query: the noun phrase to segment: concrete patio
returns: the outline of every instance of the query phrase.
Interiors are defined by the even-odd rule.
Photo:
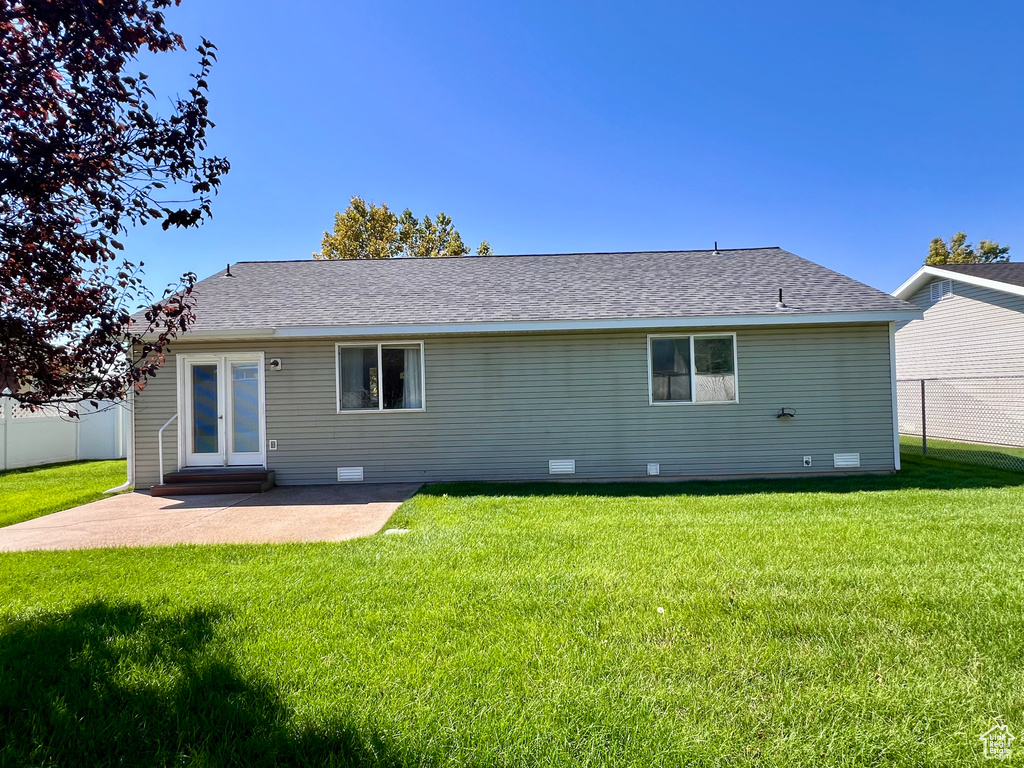
[[[156,498],[141,492],[118,495],[0,529],[0,551],[49,550],[189,544],[258,543],[338,541],[376,534],[398,507],[420,487],[416,484],[362,484],[358,485],[277,487],[263,494],[204,495]]]

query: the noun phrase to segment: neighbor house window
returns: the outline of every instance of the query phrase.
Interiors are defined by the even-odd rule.
[[[337,344],[338,411],[375,411],[420,410],[424,409],[423,346],[421,342],[369,344]]]
[[[689,403],[728,403],[737,402],[735,334],[717,334],[713,335],[649,336],[650,396],[652,404]]]

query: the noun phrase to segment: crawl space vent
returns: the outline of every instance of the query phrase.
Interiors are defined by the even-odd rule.
[[[860,467],[860,453],[837,453],[833,455],[835,468],[853,468]]]
[[[338,482],[359,482],[363,481],[363,467],[339,467],[337,470],[337,478]]]
[[[575,474],[575,459],[564,459],[562,460],[549,460],[549,474]]]
[[[647,476],[655,476],[660,474],[660,463],[647,463]]]

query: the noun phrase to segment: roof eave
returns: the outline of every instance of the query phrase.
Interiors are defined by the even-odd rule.
[[[1024,296],[1024,286],[1018,286],[1004,282],[944,269],[929,265],[924,265],[890,295],[902,300],[907,300],[934,278],[956,280],[968,284],[991,289],[1014,295]]]
[[[356,325],[340,326],[291,326],[256,329],[208,329],[189,331],[184,338],[199,341],[328,337],[341,338],[388,336],[421,336],[527,332],[545,332],[603,330],[633,330],[675,328],[783,326],[897,322],[922,318],[924,313],[918,309],[851,312],[813,313],[784,312],[756,315],[725,315],[692,317],[581,319],[559,320]]]
[[[191,329],[179,335],[171,343],[177,343],[183,341],[238,341],[268,339],[275,338],[275,328],[227,329],[215,329]],[[142,335],[142,341],[154,341],[160,335],[156,332]]]

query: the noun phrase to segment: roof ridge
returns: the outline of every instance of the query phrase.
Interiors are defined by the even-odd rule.
[[[977,267],[994,267],[1017,266],[1024,266],[1024,262],[1000,261],[998,262],[979,262],[957,263],[938,264],[924,265],[927,266],[933,266],[937,268]]]
[[[448,259],[478,259],[577,256],[668,254],[701,253],[715,254],[715,249],[670,249],[665,250],[578,252],[534,253],[473,255],[429,257],[429,260]],[[382,259],[286,259],[244,260],[233,263],[240,264],[265,263],[301,263],[324,262],[396,262],[423,261],[423,257],[393,257]],[[761,251],[766,250],[784,250],[779,246],[760,246],[741,248],[718,248],[717,252]]]

